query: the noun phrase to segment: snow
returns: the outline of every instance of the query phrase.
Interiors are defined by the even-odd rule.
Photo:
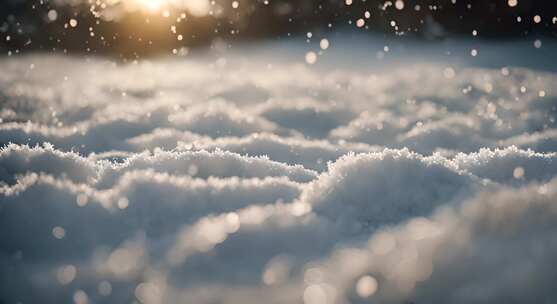
[[[549,283],[555,271],[546,268],[553,259],[557,248],[554,240],[555,234],[555,179],[547,184],[535,184],[519,189],[504,188],[498,191],[482,193],[475,198],[463,203],[462,207],[443,209],[426,218],[415,218],[399,226],[381,231],[371,237],[368,244],[356,249],[342,249],[332,254],[320,264],[320,268],[336,287],[347,291],[347,297],[357,303],[364,301],[357,296],[350,285],[361,276],[371,274],[380,282],[378,292],[370,299],[374,303],[399,303],[409,296],[417,303],[431,300],[454,303],[490,303],[504,301],[526,302],[533,298],[539,299],[541,303],[550,303],[555,294]],[[356,265],[347,265],[357,260]]]
[[[340,41],[331,37],[312,65],[306,64],[302,46],[287,46],[297,57],[264,48],[247,48],[236,53],[159,59],[119,65],[104,58],[45,55],[29,55],[0,59],[0,270],[0,303],[68,302],[111,303],[219,303],[315,303],[453,303],[554,302],[555,257],[557,253],[557,116],[557,76],[549,67],[543,72],[538,63],[518,62],[521,67],[483,65],[502,45],[480,46],[476,64],[457,58],[452,62],[434,61],[407,64],[416,54],[395,58],[389,54],[403,52],[393,43],[388,56],[371,68],[357,45],[344,55],[335,50]],[[547,52],[553,45],[545,41],[540,51]],[[419,53],[432,46],[418,45]]]

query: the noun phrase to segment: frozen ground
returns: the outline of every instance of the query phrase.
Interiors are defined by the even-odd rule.
[[[557,77],[551,59],[556,48],[547,41],[540,50],[528,43],[480,45],[471,42],[425,43],[411,47],[392,44],[385,54],[383,44],[353,45],[331,39],[332,46],[312,65],[303,64],[304,54],[312,48],[306,44],[235,50],[225,53],[116,65],[106,59],[35,55],[0,59],[0,178],[0,303],[9,303],[287,303],[554,303],[557,293],[557,162]],[[474,59],[469,54],[474,46],[480,51]]]

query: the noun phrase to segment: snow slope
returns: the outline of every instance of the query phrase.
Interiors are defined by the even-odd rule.
[[[481,68],[465,64],[431,62],[353,69],[345,65],[319,66],[324,54],[315,67],[283,59],[273,61],[249,60],[236,54],[228,56],[154,60],[122,65],[100,58],[83,59],[49,55],[33,55],[0,59],[0,260],[0,303],[18,303],[308,303],[554,303],[557,248],[557,74],[526,67]]]

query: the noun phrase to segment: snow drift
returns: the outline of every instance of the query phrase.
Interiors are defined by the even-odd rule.
[[[525,68],[494,69],[427,63],[373,71],[350,69],[318,69],[279,61],[271,65],[227,59],[154,60],[119,66],[105,60],[50,56],[27,56],[0,60],[0,303],[180,303],[285,303],[445,303],[554,302],[557,247],[557,215],[556,74]]]

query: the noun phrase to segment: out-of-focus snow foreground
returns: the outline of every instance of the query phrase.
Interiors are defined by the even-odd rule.
[[[267,64],[230,57],[216,60],[161,59],[119,66],[105,60],[39,55],[0,59],[0,142],[4,146],[0,152],[0,302],[9,303],[307,303],[556,303],[557,255],[557,74],[526,68],[487,68],[429,63],[389,66],[376,69],[327,68],[277,61]]]

